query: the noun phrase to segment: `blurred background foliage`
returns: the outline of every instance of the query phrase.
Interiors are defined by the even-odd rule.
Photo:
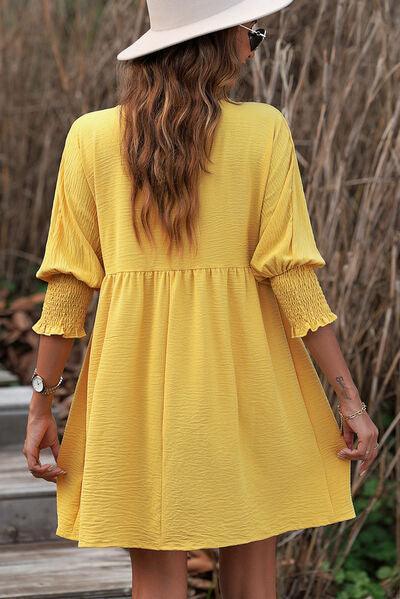
[[[394,0],[296,0],[287,9],[261,20],[268,30],[268,40],[249,61],[231,95],[233,99],[269,102],[282,110],[291,125],[316,238],[327,265],[318,276],[338,320],[334,324],[344,354],[361,395],[380,431],[380,452],[364,481],[357,476],[358,463],[352,463],[352,490],[358,518],[335,525],[286,533],[279,538],[279,596],[287,598],[331,598],[342,599],[400,597],[400,285],[399,270],[400,88],[400,4]],[[3,0],[0,4],[1,83],[0,90],[1,127],[0,166],[1,188],[0,258],[2,346],[0,359],[27,384],[38,340],[29,327],[39,316],[44,285],[34,277],[44,251],[57,172],[65,135],[72,121],[81,114],[116,105],[116,54],[150,26],[144,1],[116,0]],[[335,399],[321,372],[322,382],[333,407]],[[76,341],[80,358],[88,340]],[[79,372],[79,358],[73,374]]]

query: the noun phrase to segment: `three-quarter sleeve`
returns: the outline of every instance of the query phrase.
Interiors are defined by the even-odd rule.
[[[304,192],[294,144],[289,126],[285,118],[281,112],[274,138],[271,159],[262,205],[259,238],[250,262],[255,279],[260,283],[269,281],[280,306],[290,324],[291,337],[303,337],[310,329],[314,331],[319,327],[326,325],[337,319],[337,315],[332,312],[328,304],[316,274],[315,270],[327,265],[316,245]]]
[[[79,131],[79,118],[72,123],[67,135],[59,167],[44,257],[35,277],[48,283],[40,318],[31,328],[37,333],[47,335],[60,335],[64,337],[82,337],[86,335],[84,324],[88,307],[95,289],[99,289],[105,275],[102,256],[95,199],[89,184],[82,164]]]

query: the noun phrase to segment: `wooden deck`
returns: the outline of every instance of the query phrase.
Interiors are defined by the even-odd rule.
[[[77,599],[105,599],[131,597],[131,568],[129,553],[121,548],[78,548],[76,542],[70,541],[47,542],[6,545],[0,546],[0,599]]]

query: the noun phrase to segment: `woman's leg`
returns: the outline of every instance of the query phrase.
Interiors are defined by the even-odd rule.
[[[219,584],[223,599],[276,599],[276,536],[261,540],[239,545],[223,547],[219,548]]]
[[[132,567],[132,599],[181,599],[187,599],[187,551],[159,550],[154,550],[139,548],[129,548]]]

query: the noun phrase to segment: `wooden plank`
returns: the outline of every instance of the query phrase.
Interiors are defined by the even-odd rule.
[[[32,387],[29,385],[0,388],[0,414],[3,411],[14,410],[18,410],[24,413],[27,412],[30,402],[32,394]]]
[[[24,543],[36,541],[57,540],[55,532],[57,525],[56,502],[56,484],[34,477],[27,468],[26,459],[22,452],[20,444],[6,447],[0,447],[0,544],[7,544],[19,542]],[[41,452],[41,463],[55,463],[51,449],[47,448]]]
[[[29,406],[32,395],[32,388],[29,386],[19,386],[10,386],[0,387],[0,446],[17,443],[23,444],[25,437],[27,419]]]
[[[50,542],[4,545],[0,547],[0,599],[79,599],[105,599],[131,597],[131,564],[129,554],[125,549],[112,547],[100,548],[79,548],[75,541]]]
[[[56,484],[43,479],[35,477],[28,471],[26,458],[22,452],[23,445],[18,444],[14,444],[4,447],[0,447],[0,500],[3,498],[11,498],[17,496],[25,496],[23,497],[42,495],[55,497],[56,493]],[[50,448],[46,448],[40,451],[40,459],[42,464],[47,463],[53,464],[55,461]]]
[[[0,364],[0,386],[16,385],[19,381],[17,376],[4,368],[2,364]]]

